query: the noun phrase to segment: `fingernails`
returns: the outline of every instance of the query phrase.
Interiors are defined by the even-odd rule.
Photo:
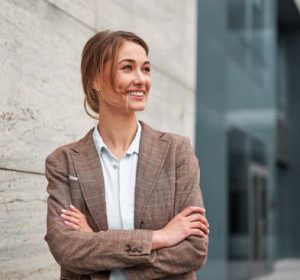
[[[71,204],[70,205],[71,206],[69,207],[74,209],[76,207]]]
[[[68,210],[62,209],[61,212],[66,212]]]

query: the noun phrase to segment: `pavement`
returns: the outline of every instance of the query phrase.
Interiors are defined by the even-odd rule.
[[[277,261],[274,265],[274,270],[269,274],[261,276],[257,278],[253,278],[252,280],[300,280],[300,259],[284,259]]]

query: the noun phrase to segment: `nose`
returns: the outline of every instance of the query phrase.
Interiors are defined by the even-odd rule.
[[[137,84],[143,85],[146,84],[146,79],[145,74],[138,70],[137,70],[135,74],[134,83]]]

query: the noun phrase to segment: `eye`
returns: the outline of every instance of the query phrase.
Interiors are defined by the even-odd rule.
[[[126,65],[121,68],[123,70],[132,70],[132,66],[130,65]]]
[[[151,68],[148,66],[144,68],[144,71],[150,73],[151,72]]]

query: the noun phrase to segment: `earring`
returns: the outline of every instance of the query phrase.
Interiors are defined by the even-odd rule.
[[[100,96],[101,91],[99,89],[93,88],[92,87],[93,92],[92,90],[93,93],[92,94],[95,99],[98,99],[99,94]]]
[[[93,87],[93,90],[96,92],[100,94],[101,92],[101,88],[95,87]]]

